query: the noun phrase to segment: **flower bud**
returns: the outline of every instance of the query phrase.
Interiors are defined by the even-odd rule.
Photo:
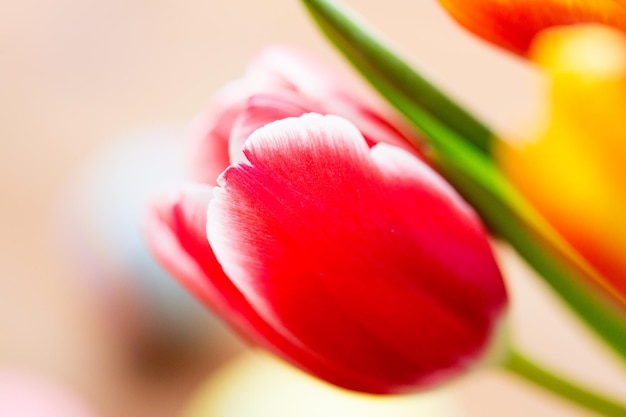
[[[157,203],[147,223],[148,240],[156,256],[195,293],[253,344],[259,345],[315,376],[346,389],[372,393],[398,393],[430,388],[472,368],[489,353],[507,303],[506,291],[483,227],[474,212],[439,175],[417,157],[398,147],[380,142],[371,148],[357,127],[341,117],[309,114],[271,123],[255,131],[243,145],[243,159],[230,165],[217,180],[217,188],[197,184]]]

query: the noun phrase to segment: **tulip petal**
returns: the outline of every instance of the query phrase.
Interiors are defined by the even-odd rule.
[[[371,151],[357,129],[340,117],[311,114],[276,122],[256,131],[246,142],[244,152],[248,160],[228,169],[220,178],[209,208],[208,237],[223,269],[260,317],[295,346],[305,346],[330,361],[336,369],[334,377],[326,379],[352,389],[373,392],[397,392],[427,386],[466,369],[482,353],[506,301],[505,289],[481,225],[471,210],[441,178],[412,155],[389,145],[376,145]],[[293,361],[319,375],[314,366]]]
[[[256,344],[263,338],[255,337],[258,328],[267,327],[256,315],[240,292],[225,275],[212,250],[206,237],[206,222],[207,208],[212,196],[212,188],[200,185],[188,185],[173,194],[155,202],[147,216],[145,226],[147,241],[153,253],[168,270],[181,281],[183,285],[216,313],[224,319],[243,336],[255,339]],[[271,350],[271,346],[266,343],[259,343]],[[271,334],[270,330],[264,329],[266,334]]]
[[[413,129],[393,111],[386,103],[359,84],[353,83],[347,78],[340,77],[336,72],[331,71],[317,60],[300,50],[283,46],[275,46],[263,50],[252,63],[248,71],[252,77],[269,79],[275,84],[297,93],[299,100],[310,102],[308,112],[339,115],[349,120],[356,125],[371,146],[379,142],[389,143],[402,148],[419,156],[419,151],[414,144],[422,142]],[[293,116],[301,116],[304,112]],[[315,101],[319,104],[312,105]]]
[[[586,23],[602,23],[626,31],[626,8],[614,0],[516,0],[512,1],[494,0],[438,0],[458,22],[472,32],[488,41],[521,55],[525,55],[535,35],[542,30],[550,27]]]
[[[285,46],[272,46],[261,51],[251,63],[246,74],[253,78],[269,80],[272,84],[279,85],[305,96],[320,99],[325,99],[339,91],[351,90],[342,83],[345,81],[318,60],[298,49]]]
[[[370,147],[378,143],[385,143],[399,147],[425,160],[421,151],[424,146],[424,142],[416,133],[414,129],[407,129],[401,131],[403,124],[398,121],[394,122],[398,127],[388,121],[394,118],[390,115],[383,116],[381,110],[376,111],[362,104],[363,102],[351,97],[346,96],[341,100],[337,100],[327,104],[327,114],[331,114],[340,115],[355,124],[367,142]],[[416,146],[416,144],[422,144],[422,146]]]
[[[325,360],[300,345],[288,340],[274,328],[268,325],[249,304],[247,300],[226,276],[216,259],[206,237],[206,216],[208,204],[212,197],[212,187],[189,185],[173,194],[155,202],[147,216],[144,226],[148,243],[155,257],[195,295],[250,342],[264,348],[289,361],[293,361],[306,370],[316,373],[322,378],[340,385],[348,385]],[[363,375],[361,382],[370,388],[373,384],[368,375]]]
[[[203,301],[215,308],[223,309],[224,300],[220,299],[221,295],[213,287],[213,282],[228,282],[207,241],[205,231],[207,206],[212,196],[212,187],[197,185],[189,185],[173,194],[162,198],[154,203],[146,218],[145,230],[147,235],[147,240],[153,253],[170,272],[181,280],[184,285],[194,293],[200,295]],[[227,292],[224,296],[232,295]]]
[[[394,145],[402,148],[421,157],[420,152],[405,138],[409,137],[401,132],[377,112],[365,106],[357,99],[346,96],[337,96],[332,100],[327,100],[322,104],[289,90],[276,88],[273,93],[263,93],[254,95],[249,98],[245,109],[236,117],[230,133],[229,146],[229,157],[232,164],[244,160],[243,147],[244,143],[253,132],[271,122],[290,117],[297,117],[310,112],[339,115],[353,122],[358,128],[370,147],[380,142]],[[420,142],[415,136],[413,142]]]
[[[245,110],[240,113],[234,122],[231,130],[229,144],[229,153],[231,163],[235,163],[244,159],[243,148],[245,142],[253,132],[271,122],[290,117],[296,117],[308,112],[315,111],[320,111],[317,105],[296,94],[291,91],[278,89],[272,94],[258,94],[248,98]]]
[[[228,144],[231,126],[238,114],[244,109],[247,95],[252,87],[244,81],[231,83],[223,88],[214,96],[212,106],[201,114],[192,122],[191,133],[193,141],[190,156],[190,178],[197,182],[216,186],[216,179],[219,175],[229,164]]]

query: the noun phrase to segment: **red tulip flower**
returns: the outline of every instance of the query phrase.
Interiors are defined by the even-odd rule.
[[[427,388],[468,370],[487,357],[507,304],[506,292],[483,227],[474,212],[439,175],[412,153],[371,136],[367,140],[361,127],[340,117],[308,114],[275,121],[259,128],[243,141],[241,155],[221,166],[206,166],[206,172],[223,172],[217,177],[185,188],[155,203],[146,225],[149,244],[160,261],[192,291],[252,343],[269,350],[302,369],[329,382],[348,389],[372,393],[399,393]],[[224,139],[213,132],[203,137],[218,141]],[[391,132],[386,121],[381,132]],[[205,161],[219,161],[206,155]]]
[[[544,29],[552,27],[584,23],[601,23],[621,30],[626,32],[626,1],[622,0],[511,0],[507,1],[499,0],[438,0],[459,23],[478,36],[490,42],[521,55],[526,55],[533,39],[537,33]]]

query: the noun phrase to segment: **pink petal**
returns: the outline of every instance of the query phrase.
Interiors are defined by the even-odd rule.
[[[229,165],[228,146],[228,140],[230,132],[230,124],[239,112],[239,107],[244,107],[236,101],[226,104],[222,104],[218,101],[215,105],[196,117],[191,126],[192,149],[189,160],[189,176],[193,181],[216,186],[216,180],[220,173]]]
[[[41,376],[22,371],[3,369],[0,372],[0,415],[4,417],[95,417],[96,415],[89,407],[61,386]]]
[[[181,280],[184,285],[208,304],[214,307],[225,303],[220,294],[216,292],[210,279],[220,282],[227,280],[211,249],[205,234],[206,216],[207,207],[212,195],[212,187],[197,185],[189,185],[184,188],[155,202],[147,214],[144,227],[148,243],[153,254],[170,272]]]
[[[247,73],[248,77],[263,79],[271,84],[284,86],[294,91],[312,98],[327,98],[333,95],[335,91],[345,89],[341,86],[343,80],[325,65],[310,55],[299,49],[285,46],[272,46],[261,51],[249,65]]]
[[[277,86],[281,85],[298,93],[302,100],[310,100],[318,102],[318,109],[312,108],[308,111],[326,114],[334,114],[346,118],[357,126],[370,145],[381,142],[392,144],[419,155],[416,145],[420,140],[413,129],[382,101],[368,89],[359,84],[353,83],[349,77],[342,77],[343,73],[337,70],[334,71],[314,57],[298,49],[284,46],[273,46],[262,51],[251,64],[248,71],[249,76]]]
[[[211,106],[194,120],[191,133],[193,138],[192,151],[190,155],[190,178],[194,181],[212,185],[216,185],[216,180],[220,173],[230,164],[229,153],[229,143],[233,126],[238,117],[246,110],[250,97],[259,94],[267,93],[276,90],[276,86],[253,79],[247,78],[230,83],[221,89],[213,96]]]
[[[231,163],[235,163],[244,159],[243,148],[244,143],[253,132],[269,123],[289,117],[295,117],[313,111],[319,111],[318,106],[312,102],[292,91],[277,88],[271,93],[264,93],[251,96],[248,100],[245,108],[234,121],[231,132],[229,143],[229,153]]]
[[[377,102],[373,100],[358,99],[349,95],[344,95],[333,100],[329,100],[326,104],[327,108],[325,113],[339,115],[355,124],[370,146],[371,147],[378,143],[387,143],[404,149],[425,160],[421,152],[424,142],[416,133],[414,129],[411,129],[385,106],[381,104],[375,110],[363,104]]]
[[[290,357],[291,361],[320,375],[313,358],[323,358],[333,366],[333,374],[322,377],[351,389],[374,392],[398,392],[431,384],[468,367],[483,350],[507,299],[503,284],[481,225],[471,210],[437,174],[407,152],[381,144],[370,150],[357,128],[339,117],[310,114],[276,122],[256,131],[246,142],[244,152],[248,161],[228,169],[221,177],[209,209],[208,236],[225,272],[260,317],[295,346],[305,346],[317,355],[306,359]]]
[[[212,188],[200,185],[189,185],[173,194],[166,196],[155,202],[148,213],[144,226],[147,241],[153,254],[168,271],[178,278],[183,285],[216,313],[220,315],[245,336],[255,333],[249,322],[253,316],[247,303],[239,291],[226,276],[216,259],[206,237],[206,215],[209,202],[212,197]]]

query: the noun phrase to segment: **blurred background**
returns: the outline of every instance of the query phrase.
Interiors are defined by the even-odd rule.
[[[235,360],[246,349],[153,263],[139,238],[140,211],[150,195],[183,179],[187,123],[209,103],[212,93],[223,84],[242,75],[248,60],[262,47],[276,42],[307,48],[339,66],[344,65],[309,20],[298,1],[205,0],[24,0],[4,3],[0,17],[0,189],[0,369],[36,375],[72,395],[100,417],[182,416],[198,388],[212,378],[189,415],[278,416],[279,400],[225,414],[212,406],[233,396],[256,405],[254,393],[276,386],[270,398],[286,386],[280,366],[251,364],[248,355],[224,371],[225,362]],[[382,31],[438,83],[506,135],[514,138],[540,110],[544,79],[517,59],[486,46],[455,27],[434,1],[378,0],[346,0]],[[586,382],[626,397],[626,384],[609,354],[586,334],[510,251],[498,243],[500,258],[510,282],[514,302],[511,316],[512,334],[530,352]],[[463,411],[423,412],[419,415],[484,417],[569,416],[587,415],[496,371],[469,376],[450,386],[443,401]],[[396,416],[389,409],[376,415]],[[332,415],[321,410],[316,415]]]

